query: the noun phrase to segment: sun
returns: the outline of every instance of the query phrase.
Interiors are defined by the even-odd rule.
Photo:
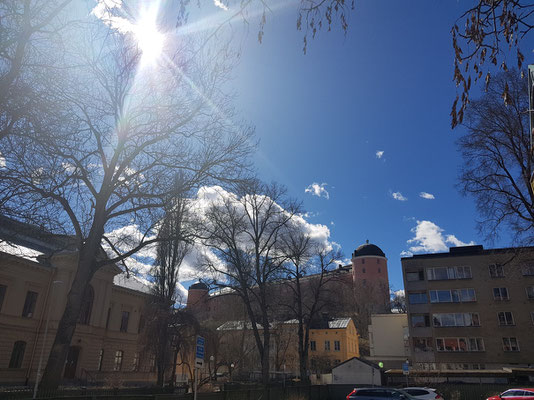
[[[155,63],[162,54],[165,41],[165,35],[159,31],[156,21],[156,13],[150,12],[145,12],[143,16],[134,26],[133,32],[138,45],[138,47],[142,54],[142,64],[150,64]]]

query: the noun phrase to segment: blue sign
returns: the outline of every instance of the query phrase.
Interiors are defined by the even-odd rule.
[[[409,373],[409,363],[406,362],[402,364],[402,370],[404,375],[408,375]]]
[[[197,336],[196,340],[195,361],[195,366],[198,367],[202,367],[203,365],[205,353],[205,340],[202,336]]]

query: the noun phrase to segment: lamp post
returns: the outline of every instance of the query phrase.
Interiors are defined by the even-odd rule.
[[[231,363],[230,366],[230,372],[229,370],[230,374],[230,381],[232,381],[232,371],[234,367],[234,363]]]
[[[46,320],[42,346],[39,360],[37,372],[35,382],[33,394],[33,399],[35,399],[37,394],[38,387],[40,379],[42,363],[46,341],[49,323],[50,317],[50,308],[51,298],[48,303],[47,312],[47,316]],[[56,284],[62,284],[64,281],[57,280],[52,282],[52,286]]]
[[[215,360],[215,359],[213,355],[211,355],[210,358],[210,365],[212,368],[213,373],[212,374],[212,380],[216,380]]]

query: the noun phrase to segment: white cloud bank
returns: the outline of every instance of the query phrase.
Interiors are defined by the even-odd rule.
[[[315,196],[319,197],[323,197],[327,199],[329,199],[329,194],[327,190],[326,189],[327,183],[321,183],[321,184],[314,182],[305,189],[305,193],[309,193]]]
[[[419,221],[418,219],[416,226],[411,231],[416,235],[411,239],[406,242],[411,245],[408,250],[401,253],[401,256],[409,256],[415,253],[424,253],[443,252],[448,251],[449,246],[459,246],[472,245],[476,244],[472,241],[468,243],[459,240],[455,235],[449,234],[444,235],[444,230],[434,223],[426,220]]]
[[[381,159],[383,157],[384,153],[384,151],[382,150],[377,150],[375,154],[378,159]]]
[[[431,200],[435,199],[435,196],[433,194],[425,192],[421,192],[419,195],[421,198]]]
[[[401,192],[394,192],[393,191],[392,196],[395,200],[402,201],[407,201],[408,199],[407,197],[403,196]]]
[[[220,8],[226,11],[230,10],[229,9],[228,6],[224,4],[221,0],[214,0],[214,4],[215,6]]]

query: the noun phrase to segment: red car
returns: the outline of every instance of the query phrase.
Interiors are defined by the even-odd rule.
[[[534,400],[534,389],[530,388],[516,388],[514,389],[510,389],[498,395],[487,398],[487,400],[498,400],[502,399],[513,400]]]

